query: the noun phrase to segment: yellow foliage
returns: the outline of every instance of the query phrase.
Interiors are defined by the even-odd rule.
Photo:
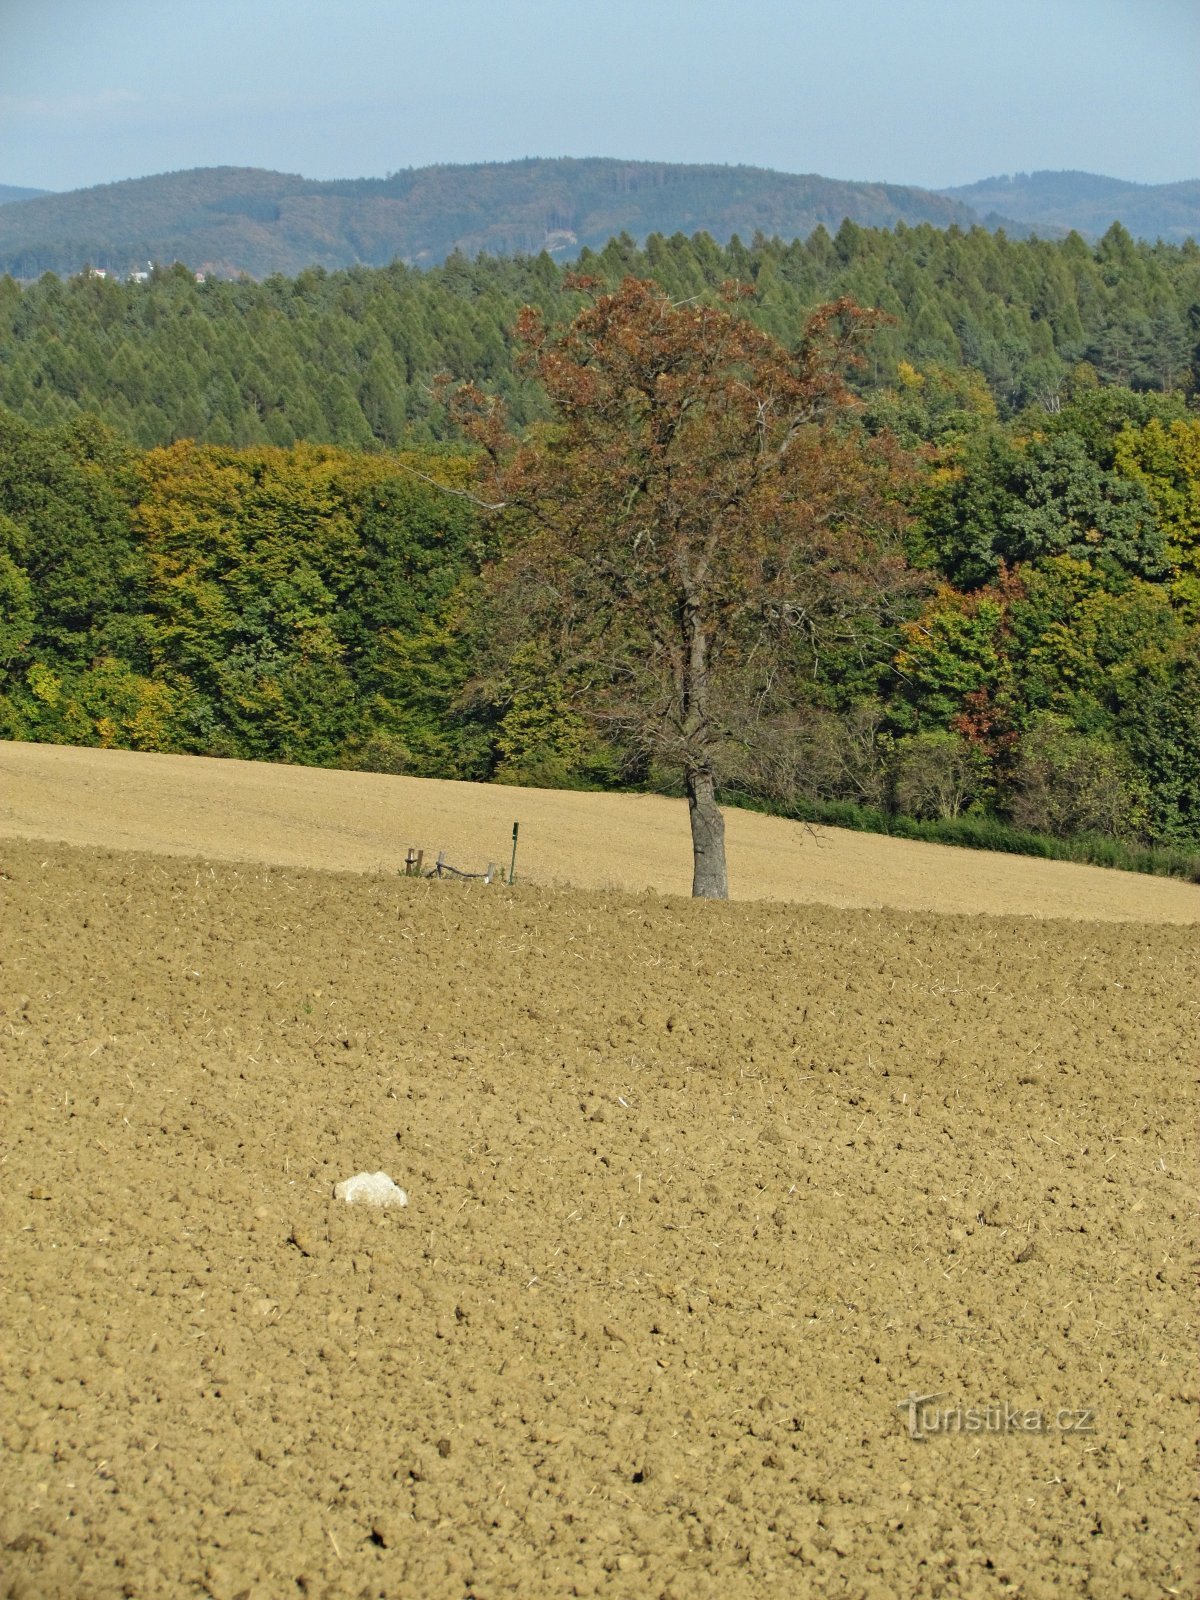
[[[1114,460],[1118,472],[1142,486],[1154,506],[1167,541],[1166,552],[1172,568],[1172,601],[1190,618],[1200,618],[1200,419],[1176,420],[1165,426],[1157,417],[1140,429],[1126,427],[1115,441]]]
[[[36,698],[49,707],[57,706],[61,697],[61,683],[57,675],[48,667],[41,663],[34,663],[29,670],[27,679],[30,690]]]

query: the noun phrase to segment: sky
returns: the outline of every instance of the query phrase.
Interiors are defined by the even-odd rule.
[[[316,178],[381,176],[410,166],[564,155],[754,165],[837,178],[947,187],[1005,173],[1072,168],[1147,183],[1200,177],[1200,0],[742,0],[376,0],[0,0],[0,183],[61,191],[170,171],[220,165],[264,167]]]

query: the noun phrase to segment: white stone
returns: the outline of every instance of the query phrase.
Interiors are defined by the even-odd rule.
[[[337,1184],[334,1190],[334,1197],[351,1205],[360,1203],[376,1207],[403,1207],[408,1205],[407,1194],[384,1172],[369,1173],[362,1172]]]

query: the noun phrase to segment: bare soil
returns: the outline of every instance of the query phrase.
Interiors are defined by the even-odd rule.
[[[513,821],[520,821],[517,878],[528,883],[687,895],[693,870],[685,801],[651,796],[569,793],[209,759],[0,742],[0,834],[275,865],[376,872],[397,870],[409,847],[423,850],[429,865],[443,849],[450,864],[482,873],[490,861],[509,867]],[[805,825],[737,810],[726,812],[731,898],[860,907],[1183,923],[1200,922],[1200,888],[1183,882],[1075,864],[964,850]]]
[[[896,842],[800,837],[782,867],[770,819],[731,817],[733,884],[749,895],[758,860],[777,901],[719,905],[595,885],[667,870],[667,833],[638,834],[641,801],[480,790],[476,820],[408,781],[158,758],[0,746],[0,1446],[0,1597],[194,1597],[788,1596],[1145,1597],[1197,1594],[1194,1088],[1200,1041],[1195,889],[1113,874],[1103,893],[1068,867],[1048,900],[1036,864],[989,857],[998,879],[980,909],[1018,903],[1029,916],[969,914],[974,857],[924,846],[943,867],[874,867]],[[408,843],[480,859],[499,856],[516,814],[530,879],[512,888],[406,880],[394,870]],[[408,1209],[379,1213],[334,1201],[335,1182],[382,1169],[409,1191]],[[593,818],[605,800],[612,831],[571,846],[565,817]],[[804,871],[843,852],[842,878],[827,889]],[[923,891],[941,910],[872,902]]]

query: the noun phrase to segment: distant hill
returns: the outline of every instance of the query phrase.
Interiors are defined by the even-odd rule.
[[[640,242],[652,233],[707,232],[721,244],[737,232],[748,242],[756,232],[788,238],[805,237],[820,223],[835,232],[845,217],[864,227],[889,227],[898,223],[971,226],[978,218],[962,203],[916,188],[784,174],[751,167],[704,166],[566,158],[412,169],[383,178],[318,182],[253,168],[207,168],[133,180],[33,200],[0,211],[0,270],[27,280],[47,271],[70,275],[89,265],[123,275],[148,263],[181,260],[193,268],[224,276],[293,275],[312,265],[334,270],[358,264],[386,265],[397,259],[419,266],[438,264],[454,252],[507,254],[549,252],[562,259],[626,231]]]
[[[130,180],[59,195],[0,188],[12,204],[0,204],[0,272],[29,280],[49,271],[70,276],[88,265],[124,276],[149,264],[179,261],[217,277],[295,275],[310,266],[334,271],[356,265],[436,265],[454,253],[508,255],[548,252],[562,260],[625,233],[641,244],[650,234],[707,233],[723,245],[735,234],[806,238],[819,224],[834,233],[846,218],[863,228],[913,224],[1005,227],[1010,235],[1064,236],[1071,228],[1098,239],[1116,218],[1135,236],[1179,241],[1200,234],[1200,181],[1148,187],[1080,173],[1039,173],[1000,178],[940,193],[896,185],[841,181],[747,167],[564,158],[411,169],[382,178],[321,181],[253,168],[205,168]]]
[[[34,188],[26,188],[10,185],[0,184],[0,205],[37,198],[46,195],[51,192]]]
[[[1157,185],[1138,184],[1078,171],[1042,171],[986,179],[971,185],[938,191],[945,197],[969,205],[992,226],[1007,217],[1055,235],[1072,228],[1087,238],[1098,239],[1117,220],[1133,235],[1152,242],[1158,239],[1177,244],[1188,238],[1200,239],[1200,179]]]

